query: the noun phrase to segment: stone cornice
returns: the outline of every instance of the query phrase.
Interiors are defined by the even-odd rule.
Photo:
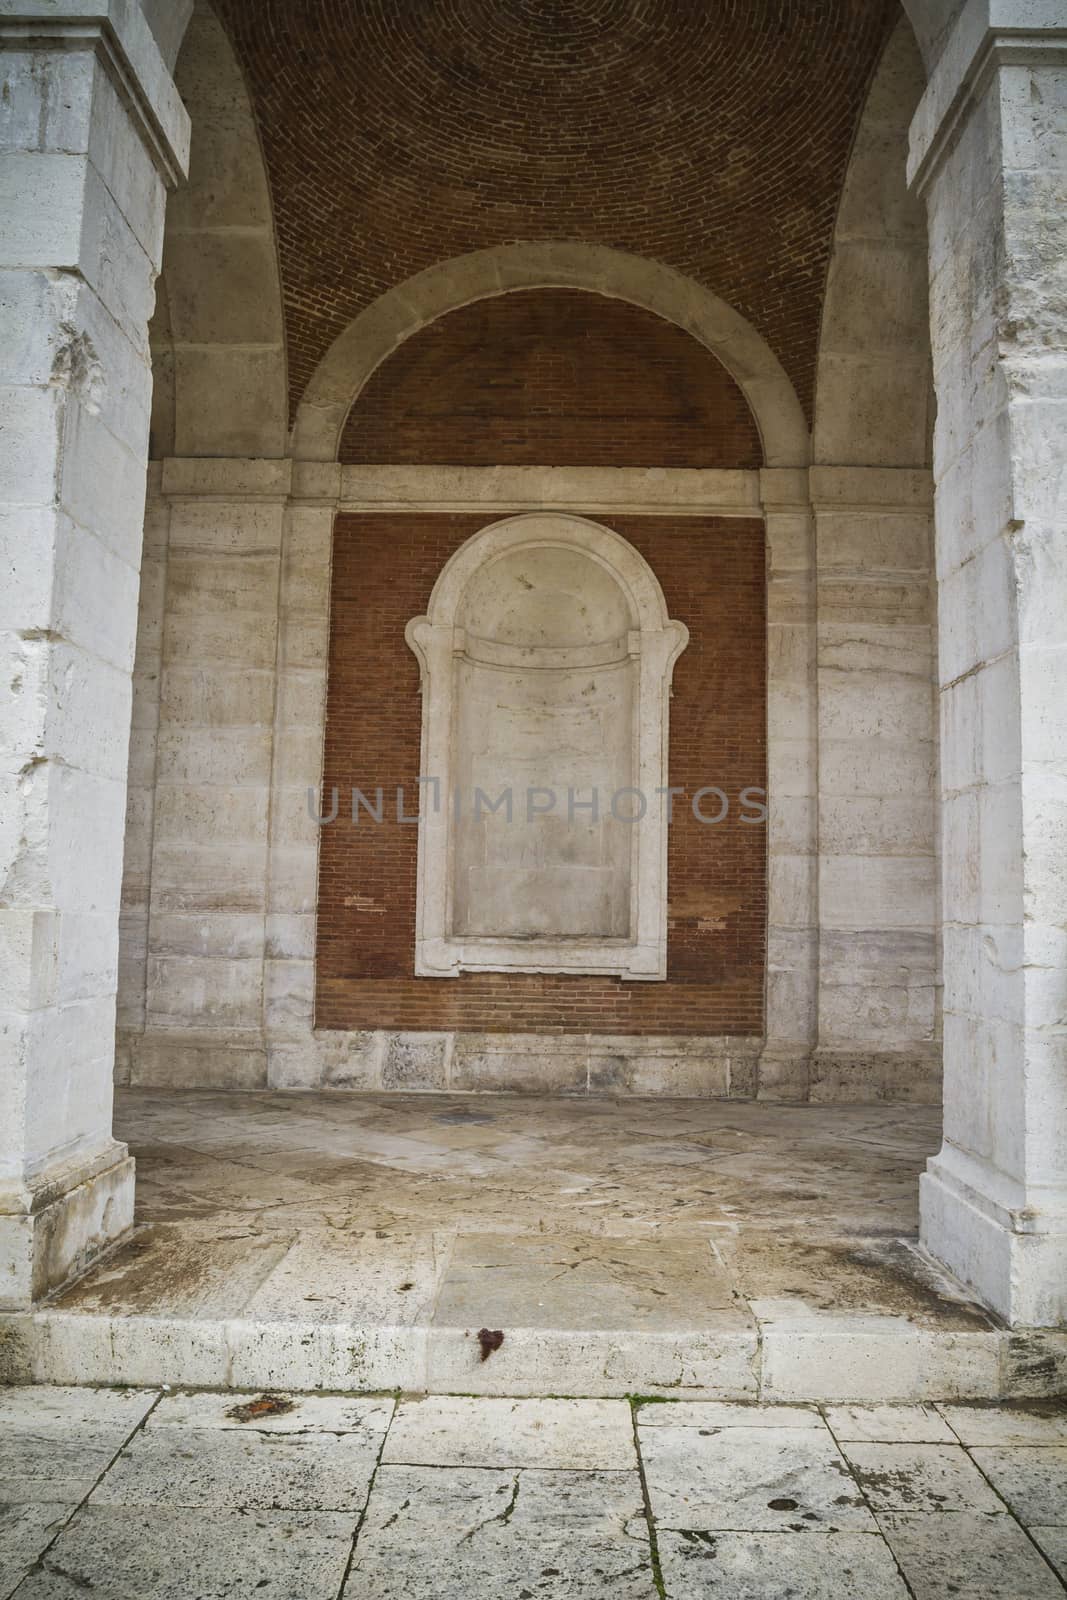
[[[948,38],[911,125],[907,174],[909,184],[923,192],[972,108],[983,93],[991,74],[1002,66],[1032,66],[1067,60],[1067,28],[1061,0],[969,0]]]
[[[93,52],[104,67],[167,185],[174,188],[188,173],[191,122],[137,0],[0,0],[0,50],[84,50]]]

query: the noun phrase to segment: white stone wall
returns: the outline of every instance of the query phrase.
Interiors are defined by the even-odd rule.
[[[147,328],[162,241],[165,185],[181,174],[189,126],[140,9],[117,0],[71,30],[53,7],[29,5],[0,10],[0,464],[0,960],[0,1306],[24,1304],[68,1276],[132,1220],[132,1164],[111,1131],[119,908],[136,612],[144,515],[150,381]]]
[[[1017,8],[1003,0],[992,27],[982,6],[968,5],[927,92],[913,129],[913,165],[929,208],[932,335],[939,406],[935,440],[944,921],[945,1144],[922,1183],[923,1240],[1011,1321],[1042,1323],[1067,1319],[1067,622],[1067,311],[1067,20],[1053,3]]]

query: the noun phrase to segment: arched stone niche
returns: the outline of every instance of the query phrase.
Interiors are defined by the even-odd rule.
[[[409,621],[405,635],[420,664],[423,697],[415,970],[418,976],[455,977],[468,970],[611,974],[636,981],[666,978],[669,695],[674,664],[689,639],[685,625],[670,620],[658,582],[643,557],[621,537],[600,524],[571,515],[527,514],[497,522],[472,537],[448,561],[434,586],[428,614]]]

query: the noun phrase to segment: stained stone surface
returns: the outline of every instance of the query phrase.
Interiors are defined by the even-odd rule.
[[[817,1528],[874,1531],[874,1523],[846,1463],[828,1431],[735,1427],[718,1432],[662,1426],[640,1431],[646,1479],[654,1517],[666,1527],[694,1531],[813,1531]]]
[[[0,1388],[0,1503],[10,1505],[35,1504],[76,1505],[90,1491],[159,1397],[155,1393],[142,1391],[98,1391],[59,1387],[41,1387],[33,1389]]]
[[[81,1600],[89,1593],[104,1600],[205,1600],[226,1596],[254,1596],[259,1600],[333,1600],[341,1584],[352,1545],[356,1518],[349,1515],[263,1510],[250,1513],[215,1508],[207,1522],[202,1511],[155,1505],[150,1512],[138,1507],[86,1506],[18,1590],[19,1600]]]
[[[504,1328],[528,1326],[573,1329],[697,1329],[707,1325],[707,1312],[733,1308],[732,1283],[707,1242],[694,1238],[627,1241],[613,1238],[607,1248],[602,1240],[565,1235],[543,1237],[478,1235],[458,1237],[438,1300],[435,1320],[442,1325],[469,1326],[473,1323]]]
[[[0,1596],[10,1594],[25,1572],[37,1559],[57,1535],[76,1508],[77,1502],[69,1504],[40,1500],[30,1504],[0,1504]]]
[[[626,1600],[654,1600],[656,1593],[640,1481],[635,1472],[492,1471],[464,1468],[444,1473],[431,1467],[381,1467],[345,1592],[346,1600],[458,1600],[469,1595],[534,1594],[547,1600],[602,1600],[607,1594]]]
[[[0,1326],[0,1378],[43,1382],[523,1396],[563,1395],[846,1406],[1045,1397],[1061,1391],[1067,1369],[1067,1333],[1001,1329],[914,1247],[916,1176],[937,1144],[937,1115],[923,1106],[790,1105],[700,1100],[557,1100],[508,1096],[239,1093],[136,1090],[120,1093],[117,1128],[137,1156],[139,1212],[133,1237],[31,1318]],[[486,1361],[477,1336],[483,1327],[505,1335]]]
[[[890,1515],[880,1519],[881,1528],[917,1600],[991,1600],[995,1597],[1017,1597],[1021,1600],[1056,1600],[1064,1594],[1060,1581],[1017,1523],[1008,1516],[949,1512],[932,1515]]]
[[[714,1533],[672,1530],[659,1534],[659,1554],[669,1600],[836,1600],[862,1596],[862,1600],[907,1600],[907,1592],[889,1550],[875,1533],[800,1534],[796,1533]]]
[[[857,1442],[843,1444],[844,1452],[872,1506],[879,1512],[947,1512],[971,1509],[995,1513],[1003,1507],[965,1451],[959,1446],[930,1444]]]
[[[1067,1445],[1067,1414],[1062,1407],[1053,1403],[1039,1406],[969,1406],[949,1404],[942,1407],[943,1416],[965,1446],[1026,1446]]]
[[[391,1464],[501,1468],[535,1468],[636,1470],[637,1462],[630,1405],[624,1401],[595,1400],[426,1397],[402,1402],[390,1430],[382,1461]]]
[[[967,1447],[914,1441],[955,1408],[777,1406],[716,1402],[450,1396],[366,1396],[341,1393],[75,1390],[25,1387],[0,1391],[0,1456],[11,1439],[37,1442],[22,1504],[0,1503],[0,1600],[218,1600],[235,1595],[280,1600],[573,1600],[656,1600],[653,1533],[667,1600],[1015,1600],[1053,1600],[1067,1591],[1054,1569],[1067,1565],[1061,1446]],[[56,1500],[54,1483],[67,1483],[71,1448],[115,1436],[110,1463],[70,1501]],[[1005,1495],[1045,1517],[1028,1532],[973,1463],[991,1457]],[[1013,1437],[1035,1408],[988,1408],[981,1430]],[[1067,1412],[1063,1404],[1039,1408],[1049,1436]],[[880,1437],[836,1444],[829,1425]],[[908,1511],[886,1508],[910,1496]]]
[[[972,1453],[975,1461],[1019,1520],[1028,1525],[1067,1524],[1067,1446],[1050,1447],[990,1448],[975,1448]]]
[[[825,1408],[826,1423],[840,1442],[896,1442],[956,1444],[958,1437],[933,1405],[878,1405],[874,1406],[829,1406]]]
[[[91,1498],[92,1505],[143,1506],[169,1505],[184,1508],[311,1511],[326,1510],[359,1512],[365,1503],[381,1440],[364,1432],[338,1434],[258,1433],[253,1426],[239,1432],[213,1428],[163,1428],[138,1435]]]

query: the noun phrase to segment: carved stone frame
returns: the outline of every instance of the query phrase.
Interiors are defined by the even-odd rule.
[[[526,513],[495,522],[471,537],[445,564],[433,589],[427,614],[410,620],[404,634],[419,662],[422,698],[421,774],[439,782],[439,805],[430,786],[423,788],[419,814],[415,974],[428,977],[458,977],[463,971],[515,971],[610,975],[630,980],[663,981],[667,973],[667,887],[669,700],[674,663],[689,642],[685,624],[670,620],[660,586],[647,562],[627,541],[607,527],[583,517],[558,513]],[[447,802],[454,789],[455,660],[466,652],[467,640],[455,621],[466,587],[482,566],[508,552],[545,545],[573,547],[607,567],[628,600],[633,621],[627,647],[638,667],[633,722],[635,783],[648,803],[643,819],[633,822],[629,937],[561,940],[454,936],[450,924],[450,886],[453,869],[453,806]]]

